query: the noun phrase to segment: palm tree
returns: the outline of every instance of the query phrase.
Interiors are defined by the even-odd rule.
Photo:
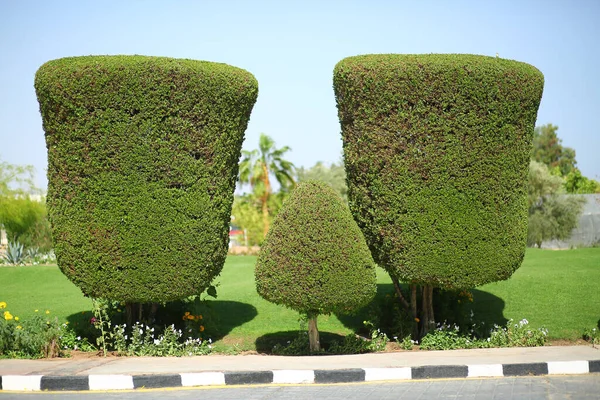
[[[261,132],[259,140],[259,148],[251,151],[242,151],[243,158],[240,163],[239,180],[242,184],[250,184],[254,194],[259,201],[262,210],[263,228],[263,234],[265,237],[269,229],[269,214],[268,203],[272,194],[271,175],[273,175],[281,187],[283,191],[289,190],[296,184],[292,177],[295,168],[293,164],[283,158],[284,154],[291,150],[287,145],[279,149],[275,148],[275,143],[273,139]]]

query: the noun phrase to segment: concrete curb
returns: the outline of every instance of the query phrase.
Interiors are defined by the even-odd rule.
[[[560,375],[600,373],[600,359],[590,361],[565,361],[526,363],[459,365],[429,365],[413,367],[389,368],[363,368],[320,370],[284,370],[207,372],[172,374],[122,375],[80,375],[62,376],[40,375],[8,375],[0,376],[0,391],[80,391],[119,390],[146,388],[162,388],[207,386],[270,384],[292,384],[339,383],[377,381],[453,378],[469,378],[544,375]]]

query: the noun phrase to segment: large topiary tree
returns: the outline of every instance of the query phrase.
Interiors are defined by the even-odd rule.
[[[434,321],[432,299],[433,287],[464,289],[507,278],[519,267],[524,256],[527,234],[527,176],[534,126],[543,88],[543,74],[528,64],[498,58],[470,55],[366,55],[347,58],[339,62],[334,69],[334,87],[341,126],[350,205],[351,210],[366,238],[376,262],[390,273],[399,291],[398,280],[423,287],[421,319],[423,335]],[[412,312],[417,316],[416,286],[412,286]]]
[[[48,152],[48,206],[58,264],[63,273],[87,295],[135,303],[164,302],[200,293],[222,269],[227,252],[230,215],[244,133],[258,92],[257,81],[250,72],[224,64],[191,60],[138,56],[88,56],[53,60],[43,65],[36,74],[35,87],[40,107]]]
[[[282,206],[267,235],[256,263],[255,276],[258,293],[268,301],[286,306],[308,316],[310,351],[316,351],[320,349],[317,325],[317,315],[335,312],[346,313],[364,305],[372,299],[376,291],[375,265],[364,238],[346,205],[338,194],[326,182],[306,181],[299,184]]]

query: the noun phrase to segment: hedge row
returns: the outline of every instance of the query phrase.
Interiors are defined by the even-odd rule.
[[[48,206],[58,262],[61,269],[86,295],[132,302],[152,302],[173,300],[201,292],[221,270],[226,256],[231,208],[243,138],[258,91],[257,80],[249,72],[228,65],[191,60],[137,56],[89,56],[54,60],[43,65],[36,74],[35,86],[42,116],[48,152]]]
[[[543,88],[543,74],[528,64],[497,58],[468,55],[366,55],[347,58],[337,64],[334,71],[334,87],[341,126],[351,209],[367,240],[376,262],[401,280],[447,288],[470,288],[489,282],[508,278],[520,265],[524,255],[527,230],[527,175],[534,126]]]

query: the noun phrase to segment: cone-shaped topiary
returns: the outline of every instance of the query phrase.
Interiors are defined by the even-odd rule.
[[[90,56],[59,59],[44,64],[36,73],[35,86],[43,121],[48,152],[48,207],[59,268],[87,295],[136,303],[170,301],[201,292],[221,270],[226,256],[231,209],[243,137],[258,91],[257,81],[249,72],[224,64],[191,60],[138,56]]]
[[[369,244],[376,262],[397,279],[422,285],[447,288],[470,288],[493,281],[507,279],[520,265],[524,256],[527,230],[527,176],[534,126],[543,90],[544,76],[533,66],[512,60],[472,55],[388,55],[350,56],[335,66],[333,81],[342,133],[350,207]]]
[[[361,232],[341,197],[326,183],[315,181],[300,182],[283,205],[266,237],[257,260],[255,275],[258,293],[266,300],[289,307],[309,316],[309,335],[312,350],[318,350],[318,333],[316,329],[316,315],[337,312],[342,313],[357,309],[370,301],[376,293],[375,264]]]

